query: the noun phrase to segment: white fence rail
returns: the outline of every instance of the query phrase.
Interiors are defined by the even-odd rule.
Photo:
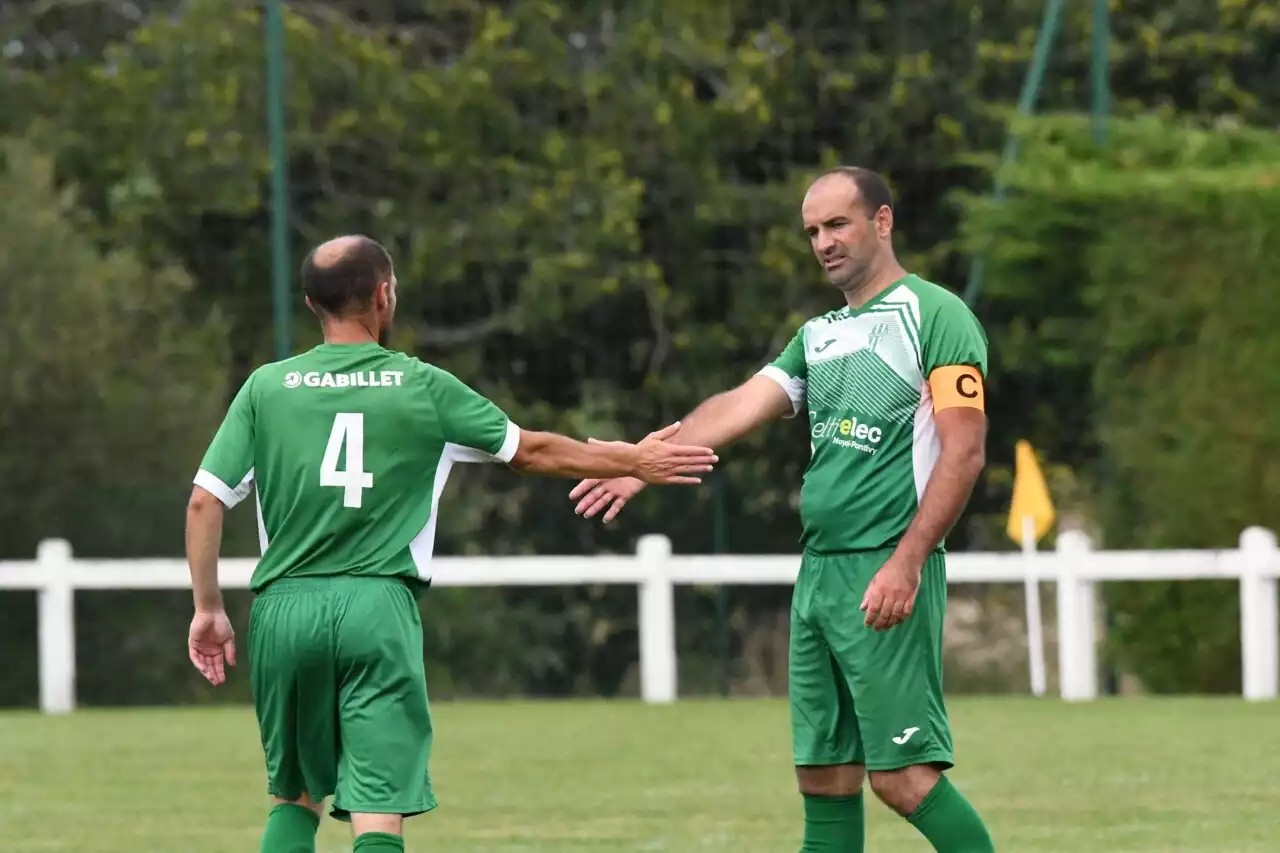
[[[1067,701],[1091,700],[1097,696],[1095,584],[1115,580],[1237,579],[1240,589],[1243,672],[1241,694],[1248,700],[1276,699],[1280,665],[1277,596],[1280,554],[1274,533],[1254,526],[1241,534],[1238,548],[1218,551],[1094,551],[1085,535],[1068,531],[1059,536],[1057,550],[1029,555],[1018,553],[952,553],[947,560],[949,583],[1020,583],[1029,577],[1057,585],[1059,695]],[[654,704],[676,699],[677,670],[673,594],[675,584],[790,585],[795,579],[800,560],[794,556],[674,556],[666,536],[643,536],[634,556],[562,557],[437,558],[434,583],[443,586],[569,585],[605,583],[635,585],[638,590],[642,698]],[[42,542],[35,561],[0,563],[0,589],[35,589],[38,593],[40,707],[47,713],[67,713],[75,707],[74,595],[77,590],[182,589],[190,585],[185,561],[176,559],[77,560],[64,540]],[[247,588],[255,559],[225,559],[219,567],[223,588]]]

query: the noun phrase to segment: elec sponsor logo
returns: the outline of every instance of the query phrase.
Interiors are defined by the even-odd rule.
[[[859,420],[857,416],[841,417],[834,416],[823,420],[815,420],[811,429],[811,439],[825,439],[838,446],[852,449],[871,454],[878,452],[878,445],[883,437],[883,428]]]
[[[297,371],[292,371],[284,376],[283,384],[285,388],[296,388],[302,386],[313,388],[398,387],[402,385],[403,371],[366,371],[351,373],[308,372],[304,374]]]

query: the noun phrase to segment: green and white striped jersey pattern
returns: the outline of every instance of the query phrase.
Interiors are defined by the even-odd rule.
[[[936,284],[909,274],[855,310],[845,307],[811,319],[803,325],[780,355],[759,372],[778,382],[790,398],[795,415],[807,409],[810,423],[811,456],[801,491],[802,545],[816,553],[836,553],[890,547],[901,538],[917,509],[940,451],[928,378],[937,367],[968,364],[987,374],[987,340],[978,320],[956,295]]]

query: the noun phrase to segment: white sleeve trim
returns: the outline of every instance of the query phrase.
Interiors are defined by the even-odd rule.
[[[507,421],[506,434],[502,445],[495,455],[497,459],[505,463],[510,463],[517,451],[519,444],[521,435],[519,427],[509,420]]]
[[[772,365],[767,365],[758,371],[758,375],[766,377],[777,383],[786,394],[792,405],[792,413],[787,418],[794,417],[800,413],[804,406],[806,386],[805,379],[790,376],[782,370]]]
[[[476,448],[450,443],[446,443],[446,453],[453,462],[470,463],[493,463],[498,462],[509,463],[514,456],[519,445],[520,429],[513,423],[508,421],[504,440],[502,445],[494,455]]]
[[[219,477],[204,469],[199,469],[194,479],[194,483],[212,494],[229,509],[241,502],[249,493],[252,487],[254,479],[254,472],[252,468],[234,489],[223,482]]]

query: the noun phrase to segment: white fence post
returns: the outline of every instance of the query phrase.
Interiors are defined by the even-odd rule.
[[[644,535],[637,542],[637,558],[640,562],[643,576],[639,589],[639,604],[638,623],[639,627],[641,696],[645,703],[669,703],[675,700],[677,692],[677,672],[674,618],[674,593],[668,565],[672,550],[670,540],[664,535]]]
[[[1239,539],[1240,555],[1240,600],[1242,667],[1242,692],[1245,699],[1253,701],[1277,699],[1278,667],[1280,663],[1278,652],[1280,625],[1277,612],[1277,581],[1274,569],[1280,554],[1277,549],[1277,538],[1271,531],[1258,527],[1250,527],[1243,531]]]
[[[1059,573],[1057,579],[1057,612],[1058,634],[1059,684],[1061,698],[1070,701],[1087,701],[1097,698],[1097,671],[1093,580],[1080,576],[1081,563],[1089,559],[1092,546],[1087,534],[1077,531],[1066,531],[1059,535],[1057,545]]]
[[[63,540],[44,540],[38,545],[37,558],[41,583],[38,593],[38,655],[40,706],[44,713],[69,713],[75,705],[75,668],[74,593],[70,578],[72,551],[70,544]]]

